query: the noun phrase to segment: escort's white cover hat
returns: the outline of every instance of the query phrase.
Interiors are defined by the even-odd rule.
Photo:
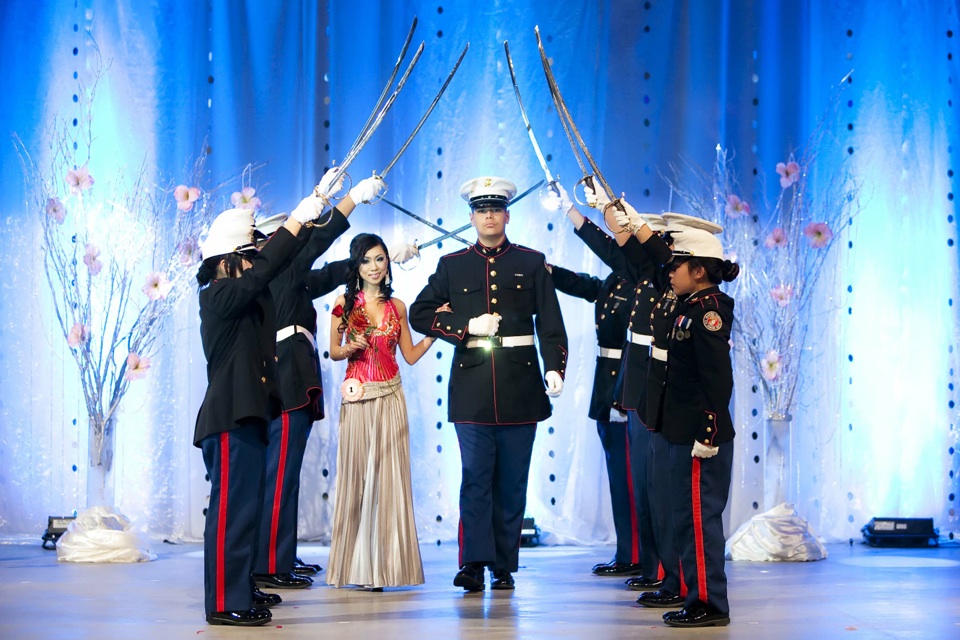
[[[288,213],[281,213],[265,218],[256,222],[256,231],[264,237],[268,237],[272,234],[284,224],[288,217]]]
[[[492,176],[482,176],[467,181],[460,188],[461,197],[474,209],[485,206],[498,205],[506,207],[511,199],[516,195],[517,191],[515,184],[504,178]]]
[[[218,215],[211,224],[206,238],[201,245],[201,256],[203,260],[212,257],[233,253],[239,250],[254,249],[254,237],[255,223],[252,209],[245,209],[235,208],[226,210]]]
[[[668,226],[668,230],[687,228],[701,229],[709,232],[715,234],[721,233],[724,228],[720,225],[698,217],[678,213],[668,212],[661,215],[661,216]]]
[[[723,249],[720,241],[714,233],[700,228],[686,228],[670,227],[674,256],[712,258],[723,260]]]
[[[640,216],[651,230],[658,232],[666,231],[668,227],[667,223],[661,215],[646,213],[641,213]]]

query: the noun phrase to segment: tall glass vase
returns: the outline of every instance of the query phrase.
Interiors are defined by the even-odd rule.
[[[113,506],[115,502],[115,492],[113,466],[115,435],[115,417],[111,417],[102,422],[91,417],[89,433],[89,465],[87,475],[87,508],[98,506]]]
[[[773,414],[766,416],[764,434],[765,459],[764,464],[764,512],[782,503],[796,504],[797,495],[794,479],[794,467],[792,461],[792,434],[791,425],[792,417],[788,414]]]

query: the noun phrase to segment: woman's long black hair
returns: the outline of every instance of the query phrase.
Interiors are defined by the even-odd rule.
[[[243,271],[242,264],[243,256],[236,253],[232,253],[212,256],[203,261],[198,269],[196,277],[199,287],[203,288],[216,278],[220,261],[224,261],[225,271],[228,277],[233,278],[239,277]]]
[[[690,257],[683,260],[688,263],[688,268],[692,270],[697,267],[703,267],[710,283],[714,285],[718,285],[722,282],[732,282],[739,274],[740,269],[738,264],[727,260],[722,260],[718,258],[702,257]]]
[[[379,246],[387,257],[387,274],[381,281],[379,287],[380,293],[384,300],[392,298],[392,265],[389,259],[389,251],[381,237],[377,235],[368,233],[360,233],[350,242],[349,272],[347,276],[344,307],[340,325],[337,329],[342,333],[346,330],[348,319],[356,304],[357,295],[363,287],[359,272],[361,264],[367,252]]]

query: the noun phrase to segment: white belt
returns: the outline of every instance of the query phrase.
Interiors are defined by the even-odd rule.
[[[617,359],[621,359],[622,355],[622,349],[616,349],[602,348],[602,346],[599,350],[600,357],[604,358]]]
[[[314,349],[317,347],[315,338],[309,330],[299,325],[292,325],[285,327],[277,332],[277,341],[278,343],[292,336],[297,333],[300,333],[307,337]]]
[[[525,335],[523,336],[502,336],[479,337],[469,338],[465,344],[465,348],[481,348],[504,347],[535,346],[534,335]]]
[[[651,345],[650,350],[650,357],[656,360],[666,362],[668,359],[668,351]]]
[[[629,341],[634,344],[640,345],[647,346],[651,345],[652,340],[652,336],[649,335],[639,334],[632,331],[628,331]]]

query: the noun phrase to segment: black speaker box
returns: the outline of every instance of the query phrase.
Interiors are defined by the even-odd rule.
[[[861,530],[866,544],[879,547],[934,547],[939,545],[939,531],[933,527],[933,518],[915,518],[873,517]]]

